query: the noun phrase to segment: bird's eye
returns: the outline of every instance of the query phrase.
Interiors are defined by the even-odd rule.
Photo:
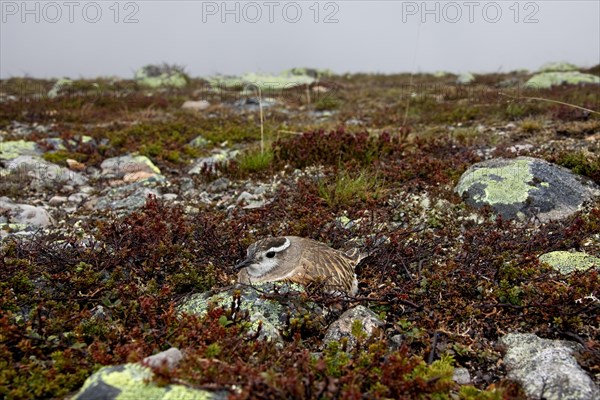
[[[271,251],[270,251],[265,254],[267,258],[273,258],[275,256],[275,252]]]

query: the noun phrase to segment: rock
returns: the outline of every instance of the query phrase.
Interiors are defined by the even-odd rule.
[[[162,199],[166,201],[173,201],[177,199],[178,197],[178,195],[174,193],[166,193],[162,195]]]
[[[57,80],[53,86],[49,91],[47,94],[48,98],[53,99],[57,97],[62,94],[63,94],[64,89],[66,89],[72,86],[73,85],[73,81],[71,79],[67,78],[62,78],[58,80]]]
[[[566,72],[545,72],[534,75],[523,85],[527,88],[534,88],[536,89],[549,88],[553,86],[559,86],[563,84],[570,84],[574,85],[579,84],[600,84],[600,77],[590,74],[582,73],[578,71],[568,71]]]
[[[134,79],[139,85],[150,88],[168,87],[181,88],[186,86],[189,78],[187,76],[180,67],[164,64],[162,65],[148,65],[141,68],[136,71]]]
[[[46,210],[40,207],[24,204],[13,203],[8,197],[0,197],[0,212],[7,213],[7,223],[13,225],[12,228],[20,228],[25,229],[29,227],[43,227],[49,225],[52,220]]]
[[[66,162],[69,169],[76,171],[84,171],[86,167],[85,164],[84,164],[72,159],[67,159]]]
[[[534,147],[533,145],[529,144],[516,144],[506,149],[514,153],[518,153],[522,151],[529,151],[533,149]]]
[[[234,158],[239,154],[239,150],[222,149],[218,149],[213,151],[213,155],[209,157],[202,158],[195,160],[192,167],[188,173],[191,175],[197,175],[202,173],[202,171],[205,171],[213,173],[216,172],[216,165],[220,163],[227,163]]]
[[[181,193],[185,194],[193,190],[194,190],[194,180],[188,177],[182,177],[179,181],[179,186]]]
[[[7,167],[8,171],[13,171],[17,173],[23,173],[32,179],[31,186],[38,188],[54,188],[58,186],[65,186],[70,185],[75,186],[79,186],[87,184],[88,180],[85,176],[79,173],[44,160],[38,157],[26,155],[21,155],[9,161]]]
[[[324,77],[330,77],[334,75],[333,71],[329,69],[308,68],[306,67],[295,67],[291,69],[283,72],[293,75],[300,76],[308,76],[317,79]]]
[[[594,182],[574,174],[569,170],[542,160],[528,157],[519,157],[514,159],[494,159],[474,164],[462,175],[455,190],[468,204],[478,208],[488,204],[498,214],[507,219],[524,219],[537,218],[543,223],[551,219],[560,219],[568,217],[577,211],[584,202],[590,201],[600,196],[600,189]]]
[[[305,291],[302,286],[294,283],[274,282],[261,284],[237,286],[228,290],[216,294],[204,293],[192,295],[179,306],[179,311],[203,316],[211,306],[221,307],[229,309],[234,302],[234,294],[239,291],[239,309],[248,312],[252,324],[249,330],[249,334],[255,334],[259,331],[259,339],[282,344],[282,335],[286,329],[289,329],[288,323],[311,323],[321,328],[325,326],[324,319],[328,313],[315,303],[308,302],[299,295]]]
[[[539,72],[558,72],[573,71],[577,71],[578,67],[575,65],[570,63],[564,62],[551,62],[543,65],[538,71]]]
[[[209,141],[202,136],[198,136],[188,143],[189,146],[197,148],[203,148],[209,145],[210,143]]]
[[[178,348],[171,347],[169,349],[148,357],[143,360],[144,365],[148,366],[152,368],[159,368],[164,365],[170,370],[174,369],[181,360],[182,360],[183,356],[182,352]]]
[[[469,371],[465,368],[455,368],[454,371],[453,378],[454,382],[455,382],[460,385],[467,385],[471,383],[471,379]]]
[[[463,73],[458,76],[456,82],[458,84],[463,84],[461,85],[469,84],[475,81],[475,77],[472,73],[468,72],[464,73]]]
[[[123,177],[123,182],[126,183],[130,183],[144,181],[150,179],[151,179],[157,176],[156,174],[152,172],[142,171],[138,171],[136,172],[126,173]]]
[[[195,399],[208,400],[227,399],[227,392],[214,392],[192,389],[186,386],[174,384],[159,387],[151,381],[153,374],[151,369],[139,364],[131,363],[123,365],[104,367],[88,378],[80,390],[72,399],[77,400],[148,399],[156,400],[179,399]]]
[[[53,196],[47,203],[53,206],[58,206],[63,204],[67,202],[68,201],[67,197],[61,196]]]
[[[568,274],[577,271],[585,271],[591,268],[600,269],[600,258],[581,252],[558,251],[554,251],[539,256],[539,261],[550,265],[554,269],[562,274]]]
[[[339,341],[343,338],[348,339],[347,348],[351,349],[355,347],[357,343],[357,339],[353,333],[353,325],[355,321],[359,321],[363,332],[369,337],[376,333],[377,330],[383,327],[384,323],[373,311],[361,305],[360,305],[344,312],[337,321],[331,324],[331,325],[326,332],[322,342],[327,343],[333,341]]]
[[[154,164],[150,159],[145,156],[139,155],[127,155],[106,159],[102,162],[101,167],[102,171],[101,176],[105,178],[118,179],[122,179],[129,174],[129,178],[130,182],[134,181],[142,176],[146,179],[151,176],[160,175],[161,173],[160,169],[154,165]],[[135,175],[139,172],[146,173]]]
[[[39,147],[35,142],[22,140],[16,141],[0,142],[0,160],[11,160],[16,158],[20,156],[34,156],[41,155],[42,151]]]
[[[263,109],[271,107],[276,105],[277,101],[272,98],[263,98],[260,100],[255,97],[248,97],[246,98],[240,99],[234,102],[234,107],[242,111],[248,111],[252,112],[259,111],[261,104]]]
[[[111,210],[115,211],[119,210],[127,212],[131,212],[143,206],[150,195],[160,198],[161,195],[158,189],[149,187],[144,185],[151,183],[148,181],[147,181],[133,183],[128,185],[111,188],[106,189],[95,201],[93,208],[97,210]]]
[[[243,191],[238,197],[236,203],[241,204],[244,209],[251,209],[263,207],[266,201],[260,197],[262,196]]]
[[[68,201],[72,203],[79,204],[81,203],[90,197],[90,195],[86,193],[80,192],[72,194],[68,197]]]
[[[231,184],[230,180],[226,178],[222,177],[221,177],[212,182],[208,185],[208,190],[212,192],[217,193],[225,191]]]
[[[44,138],[40,140],[41,144],[50,151],[65,150],[66,150],[66,148],[61,138]]]
[[[207,100],[191,101],[189,100],[184,102],[181,108],[184,109],[192,111],[202,111],[206,109],[210,106],[210,104]]]
[[[557,400],[591,400],[600,398],[600,390],[594,384],[591,378],[580,368],[572,354],[579,348],[579,344],[567,341],[542,339],[533,334],[523,334],[514,333],[503,336],[498,343],[506,347],[506,352],[504,360],[508,373],[507,377],[520,383],[528,396],[538,399]]]
[[[284,72],[279,75],[272,75],[249,73],[244,74],[238,77],[224,76],[215,76],[208,79],[212,86],[218,88],[237,88],[241,87],[247,92],[256,92],[259,87],[263,92],[272,91],[279,91],[285,89],[289,89],[298,86],[304,86],[309,85],[315,82],[315,78],[302,74],[293,74],[289,72]]]

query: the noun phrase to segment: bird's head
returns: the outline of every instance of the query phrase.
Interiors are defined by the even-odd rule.
[[[256,242],[248,247],[246,258],[235,266],[236,271],[246,268],[249,275],[253,277],[259,277],[266,274],[280,266],[291,243],[289,238],[285,237],[271,237]]]

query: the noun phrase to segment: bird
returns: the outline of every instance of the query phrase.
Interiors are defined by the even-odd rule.
[[[355,248],[348,251],[342,251],[334,249],[320,242],[311,239],[294,236],[282,236],[278,237],[269,237],[258,241],[248,246],[246,258],[234,267],[238,271],[238,283],[249,284],[280,281],[288,281],[305,285],[317,281],[324,281],[325,292],[355,296],[358,290],[358,282],[354,268],[368,255]]]

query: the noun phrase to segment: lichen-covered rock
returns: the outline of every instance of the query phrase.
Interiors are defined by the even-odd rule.
[[[374,312],[362,305],[359,305],[344,312],[339,319],[332,323],[325,334],[322,342],[327,343],[334,341],[339,341],[343,338],[347,338],[347,349],[353,349],[357,342],[357,332],[355,332],[354,325],[359,323],[362,331],[368,337],[372,336],[378,329],[383,327],[384,323]]]
[[[508,378],[519,382],[530,398],[553,400],[592,400],[600,398],[600,391],[589,376],[580,368],[572,354],[580,345],[567,341],[542,339],[533,334],[508,334],[500,339],[499,343],[507,348],[504,360],[508,373]]]
[[[0,197],[0,210],[5,211],[8,215],[8,222],[12,224],[21,224],[29,226],[40,227],[47,226],[51,220],[49,214],[43,208],[31,205],[14,203],[8,197]]]
[[[462,175],[455,190],[468,204],[478,208],[488,204],[498,214],[507,219],[519,219],[523,220],[536,218],[543,222],[553,219],[563,219],[578,211],[582,204],[600,196],[600,189],[594,182],[574,174],[569,170],[542,160],[528,157],[519,157],[514,159],[494,159],[474,164]]]
[[[157,180],[151,179],[133,183],[124,186],[120,186],[106,189],[98,198],[91,200],[89,205],[97,210],[107,210],[131,212],[141,207],[146,203],[148,196],[153,196],[157,198],[161,198],[161,193],[155,185],[163,180]]]
[[[73,81],[71,79],[67,78],[62,78],[58,80],[57,80],[53,86],[49,91],[47,94],[48,98],[52,99],[56,98],[63,93],[64,93],[65,90],[73,85]]]
[[[31,180],[31,186],[35,188],[55,188],[58,186],[70,185],[71,186],[81,186],[88,183],[88,179],[80,173],[67,168],[62,167],[35,156],[26,155],[22,155],[11,160],[6,163],[7,171],[11,173],[22,173],[27,175]]]
[[[213,87],[224,88],[228,88],[241,87],[250,92],[255,91],[259,88],[263,91],[268,91],[289,89],[298,86],[304,86],[309,85],[316,81],[314,77],[302,74],[294,74],[288,71],[277,75],[249,73],[244,74],[238,77],[234,76],[215,76],[208,79]]]
[[[467,73],[460,74],[457,78],[456,82],[459,84],[469,84],[475,81],[475,76],[471,73],[469,72],[465,72]]]
[[[139,85],[150,88],[168,87],[181,88],[186,86],[188,82],[188,78],[181,67],[164,65],[147,65],[137,70],[134,78]]]
[[[165,366],[170,370],[174,369],[177,365],[183,358],[183,354],[178,348],[171,347],[169,349],[148,357],[144,358],[143,363],[148,366],[153,368],[157,368]]]
[[[189,100],[184,102],[181,108],[186,110],[195,111],[202,111],[206,109],[210,106],[209,102],[205,100],[203,100],[195,101]]]
[[[202,148],[207,147],[210,143],[209,141],[202,136],[198,136],[192,140],[188,143],[188,147],[189,146],[197,148]]]
[[[456,368],[454,369],[453,378],[454,382],[455,382],[461,385],[467,385],[471,383],[471,377],[469,371],[465,368]]]
[[[216,294],[206,293],[192,295],[179,306],[179,310],[186,313],[200,315],[205,315],[210,307],[221,307],[229,310],[235,303],[241,311],[248,312],[250,321],[249,333],[254,334],[258,331],[260,326],[259,338],[267,341],[282,342],[282,336],[290,323],[307,323],[313,326],[324,327],[327,311],[316,304],[305,300],[301,295],[305,290],[302,286],[294,283],[274,282],[254,285],[240,285]]]
[[[534,75],[525,83],[525,87],[538,89],[547,88],[554,86],[559,86],[563,84],[600,84],[600,77],[590,74],[582,73],[578,71],[566,71],[564,72],[545,72]]]
[[[563,274],[568,274],[575,271],[585,271],[591,268],[600,268],[600,258],[581,252],[555,251],[540,255],[539,260],[550,265],[554,269]]]
[[[104,160],[101,165],[102,173],[102,177],[109,178],[124,179],[129,175],[141,172],[144,172],[149,174],[160,175],[161,171],[150,159],[145,156],[139,155],[125,155]]]
[[[550,62],[545,64],[541,66],[538,72],[559,72],[572,71],[576,71],[579,69],[576,65],[562,61],[558,62]]]
[[[160,387],[150,381],[153,375],[150,368],[137,364],[132,363],[116,366],[104,367],[88,378],[78,393],[74,396],[72,400],[89,400],[134,399],[162,400],[179,399],[215,400],[228,398],[226,393],[192,389],[186,386],[174,384]]]
[[[0,160],[11,160],[24,155],[30,156],[34,156],[42,154],[42,151],[39,147],[35,142],[22,140],[18,140],[16,141],[12,141],[0,142]]]
[[[197,175],[202,173],[202,171],[215,172],[216,168],[216,165],[221,163],[225,164],[234,158],[239,154],[239,150],[223,149],[214,150],[211,156],[195,160],[193,164],[188,173],[191,175]]]

